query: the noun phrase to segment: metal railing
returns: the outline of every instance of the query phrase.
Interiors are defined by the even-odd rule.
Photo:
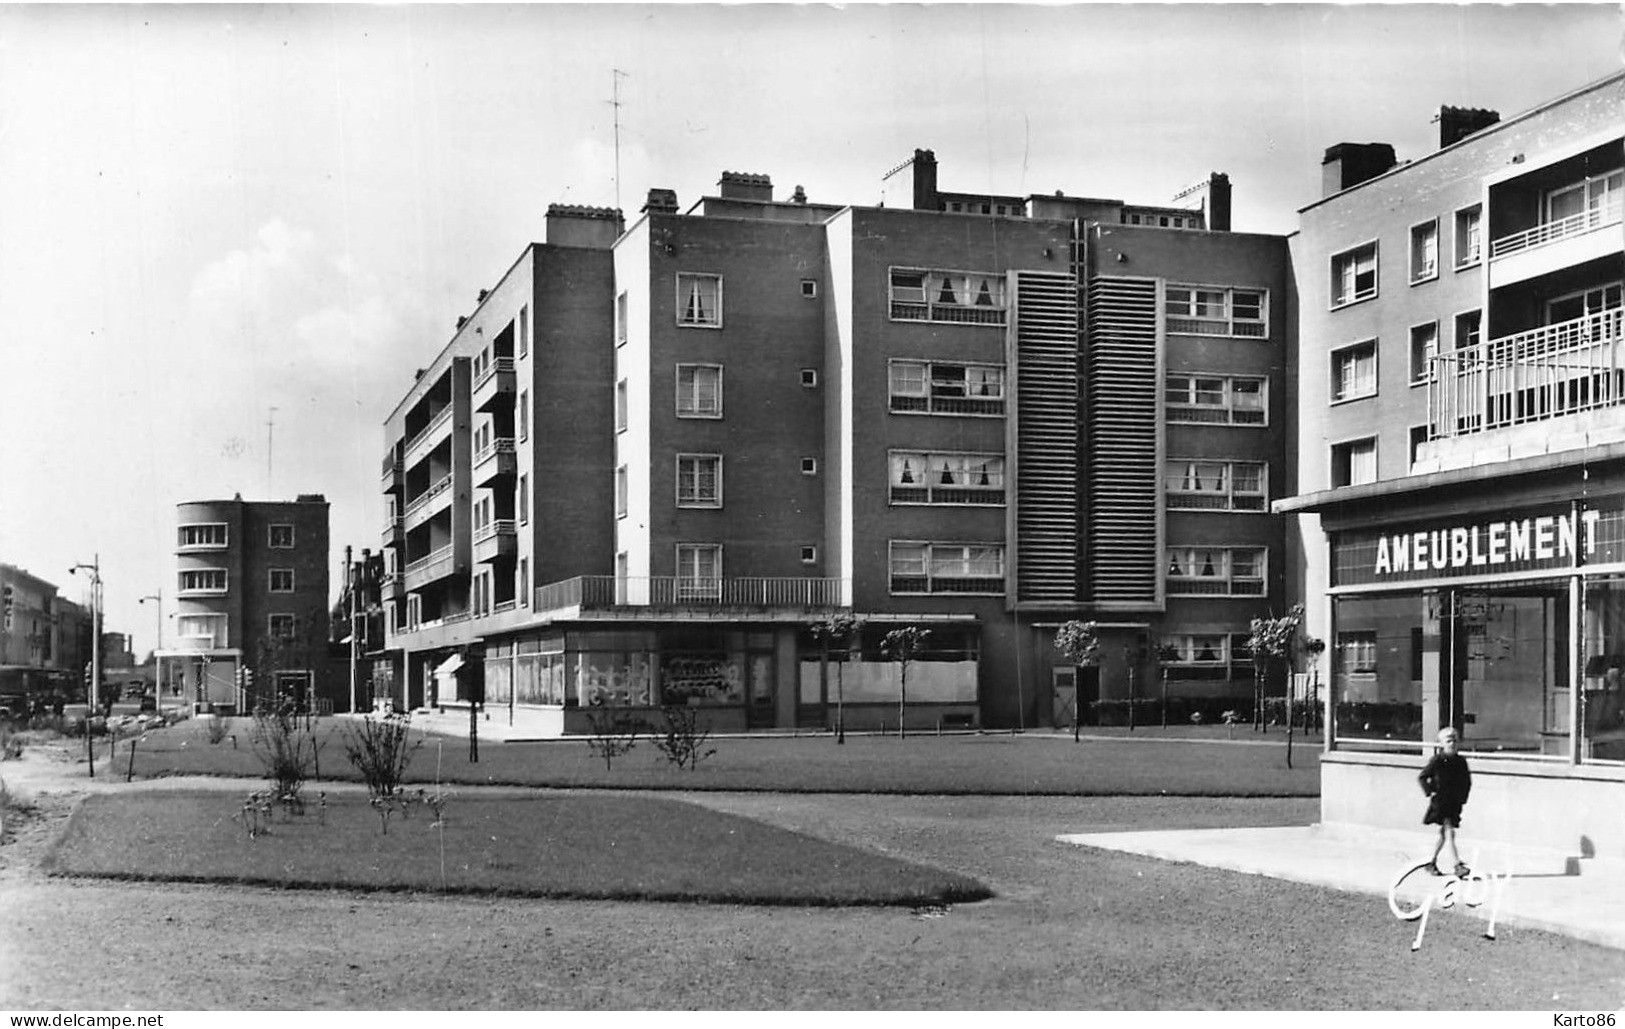
[[[1489,254],[1493,259],[1552,243],[1562,239],[1579,235],[1620,222],[1625,208],[1618,197],[1608,202],[1564,218],[1540,224],[1526,230],[1492,241]]]
[[[505,372],[511,374],[515,371],[515,360],[511,357],[496,357],[475,376],[470,392],[476,392],[488,381],[498,374]]]
[[[408,563],[405,569],[405,586],[409,591],[436,580],[450,573],[455,563],[454,546],[449,545],[442,547],[426,556]]]
[[[1622,311],[1617,308],[1432,356],[1429,390],[1430,439],[1440,439],[1625,404],[1625,352],[1622,348]]]
[[[1182,317],[1169,315],[1166,319],[1166,332],[1173,333],[1263,338],[1267,336],[1267,324],[1260,320]]]
[[[496,437],[479,449],[475,454],[472,465],[477,469],[486,462],[502,454],[515,454],[516,447],[514,437]]]
[[[643,607],[700,605],[746,607],[826,608],[840,606],[843,580],[836,578],[763,577],[719,578],[667,576],[582,576],[538,587],[535,591],[535,607],[539,612],[574,607],[603,607],[626,606]]]
[[[474,531],[472,541],[477,544],[489,539],[504,535],[509,536],[514,535],[516,528],[516,521],[512,519],[498,519],[490,522]]]
[[[409,515],[420,509],[432,499],[450,488],[452,481],[452,475],[448,473],[433,484],[421,494],[409,501],[404,510],[403,515]]]
[[[409,440],[403,450],[407,452],[411,451],[450,420],[453,414],[453,405],[449,404],[432,416],[426,426]]]

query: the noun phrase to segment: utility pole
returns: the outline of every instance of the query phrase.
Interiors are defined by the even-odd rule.
[[[93,558],[93,563],[88,565],[80,563],[69,569],[72,575],[83,569],[90,570],[92,601],[92,643],[91,680],[87,694],[88,704],[85,727],[87,762],[90,777],[94,777],[94,763],[91,743],[92,735],[90,730],[91,720],[99,704],[99,690],[101,674],[102,581],[99,571],[99,552]]]
[[[620,176],[619,113],[621,106],[619,99],[619,85],[622,78],[630,77],[627,73],[617,68],[612,68],[612,99],[610,103],[613,109],[614,141],[614,171],[615,205],[618,211],[621,207],[621,199],[619,190]]]
[[[352,547],[346,544],[345,551],[347,609],[349,633],[349,710],[352,715],[357,709],[357,641],[356,600],[357,576],[355,566],[352,561]]]

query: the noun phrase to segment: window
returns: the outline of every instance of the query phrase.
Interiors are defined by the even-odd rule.
[[[1004,388],[1004,370],[1002,366],[904,360],[892,360],[888,365],[890,410],[895,413],[917,413],[963,415],[1003,415],[1005,409]]]
[[[293,524],[270,524],[268,534],[268,544],[271,549],[292,549],[295,545],[295,533]]]
[[[705,418],[719,418],[722,414],[722,367],[718,365],[679,364],[676,368],[676,413],[678,417]]]
[[[1375,436],[1336,444],[1332,448],[1332,487],[1339,487],[1374,482],[1377,477],[1377,453]]]
[[[521,524],[528,523],[530,507],[528,485],[528,474],[522,474],[518,477],[517,494],[518,519]]]
[[[1248,634],[1216,631],[1169,635],[1162,640],[1169,652],[1163,660],[1173,678],[1184,681],[1198,680],[1250,679],[1252,675],[1251,653],[1247,646]]]
[[[1197,334],[1262,338],[1268,335],[1266,290],[1184,285],[1168,285],[1165,290],[1164,300],[1167,330],[1172,333]]]
[[[1377,267],[1377,244],[1373,242],[1333,257],[1331,261],[1331,307],[1339,307],[1376,296],[1378,290]]]
[[[1454,326],[1454,350],[1461,351],[1476,347],[1480,341],[1481,311],[1477,309],[1455,315]],[[1470,363],[1474,357],[1469,356],[1465,360]]]
[[[1553,298],[1547,302],[1545,324],[1549,325],[1599,314],[1622,306],[1622,283],[1615,282],[1599,287],[1594,287]]]
[[[722,549],[720,545],[710,544],[677,544],[676,549],[677,582],[676,586],[678,599],[688,600],[699,599],[721,599],[721,567]]]
[[[1000,544],[976,544],[892,541],[890,545],[890,591],[895,594],[957,593],[962,594],[1001,594],[1004,590],[1004,546]]]
[[[1424,384],[1432,380],[1432,359],[1437,355],[1438,335],[1438,322],[1431,322],[1410,327],[1410,381],[1413,386]]]
[[[1165,412],[1168,422],[1230,424],[1263,426],[1267,424],[1266,380],[1261,377],[1192,374],[1188,375],[1168,375],[1165,379]]]
[[[1258,596],[1265,594],[1267,555],[1265,548],[1198,546],[1194,547],[1174,547],[1169,550],[1166,584],[1168,594],[1186,596],[1199,595]]]
[[[1412,227],[1410,231],[1410,283],[1415,284],[1436,278],[1438,274],[1438,223],[1436,219]]]
[[[721,305],[722,279],[720,275],[686,273],[677,273],[677,308],[679,325],[693,327],[722,327]]]
[[[1331,399],[1333,403],[1372,396],[1377,393],[1376,356],[1376,340],[1370,340],[1332,352],[1331,358]]]
[[[1192,510],[1264,511],[1267,507],[1266,465],[1259,462],[1249,462],[1176,458],[1168,461],[1165,467],[1165,489],[1166,505],[1169,509]]]
[[[519,314],[519,325],[518,356],[523,357],[528,354],[530,339],[530,330],[528,305],[522,305]]]
[[[1005,321],[1005,279],[996,273],[946,271],[894,268],[889,273],[891,320],[1003,325]]]
[[[519,606],[528,606],[530,597],[528,559],[523,557],[519,560],[518,573],[518,596]]]
[[[678,507],[703,508],[720,508],[722,504],[722,459],[720,455],[678,454],[677,459],[677,503]]]
[[[615,430],[617,433],[626,431],[628,424],[628,382],[625,378],[616,383],[614,406]]]
[[[815,564],[817,561],[817,549],[816,545],[802,545],[800,548],[800,561],[804,564]]]
[[[1426,424],[1409,427],[1409,466],[1413,471],[1419,457],[1421,448],[1429,439],[1429,430]]]
[[[1458,269],[1478,263],[1481,258],[1481,205],[1474,205],[1455,213],[1455,264]]]
[[[803,368],[800,372],[801,385],[805,388],[811,389],[818,387],[818,371],[813,368]]]
[[[529,423],[530,423],[528,397],[528,389],[520,392],[517,408],[518,422],[518,440],[523,441],[528,439]]]
[[[1590,177],[1581,182],[1550,191],[1545,197],[1543,225],[1573,219],[1578,223],[1574,231],[1582,231],[1619,219],[1622,188],[1625,183],[1625,173],[1616,170],[1611,173]]]
[[[177,619],[178,632],[181,638],[191,640],[207,640],[207,645],[213,647],[224,647],[230,645],[227,636],[227,616],[223,614],[209,614],[205,615],[180,615]]]
[[[1339,632],[1337,645],[1343,670],[1350,673],[1370,674],[1377,672],[1377,633],[1373,630]]]
[[[228,545],[228,526],[224,523],[206,523],[180,526],[178,530],[178,547],[183,549],[194,548],[222,548]]]
[[[617,517],[626,517],[628,510],[629,493],[628,472],[628,466],[622,465],[615,470],[615,507]]]
[[[818,462],[816,457],[803,457],[801,460],[801,471],[803,475],[816,475],[818,470]]]
[[[909,451],[892,451],[889,455],[889,502],[893,504],[953,504],[1004,505],[1004,491],[1005,459],[998,455],[969,453],[936,453]]]
[[[615,338],[617,346],[624,344],[628,341],[628,293],[623,291],[616,297],[615,316]]]
[[[289,641],[296,638],[296,623],[295,616],[290,614],[269,614],[268,619],[268,635],[272,640],[283,641]]]
[[[804,279],[800,282],[801,294],[804,298],[816,298],[818,293],[817,284],[816,280]]]
[[[294,580],[294,568],[268,568],[269,591],[273,593],[291,593],[295,591]]]

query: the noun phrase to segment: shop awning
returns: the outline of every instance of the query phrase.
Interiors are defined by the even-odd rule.
[[[434,675],[439,676],[448,676],[454,674],[464,663],[464,659],[460,653],[454,653],[435,668]]]

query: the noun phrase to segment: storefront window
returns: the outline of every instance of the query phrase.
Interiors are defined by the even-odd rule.
[[[1616,578],[1589,583],[1586,590],[1582,632],[1585,658],[1581,702],[1581,755],[1583,760],[1601,762],[1625,762],[1625,659],[1625,579]]]
[[[1421,633],[1425,618],[1425,598],[1418,593],[1370,597],[1345,597],[1334,600],[1336,639],[1331,649],[1334,728],[1337,740],[1369,744],[1392,744],[1411,751],[1421,744],[1423,684],[1418,674]]]

